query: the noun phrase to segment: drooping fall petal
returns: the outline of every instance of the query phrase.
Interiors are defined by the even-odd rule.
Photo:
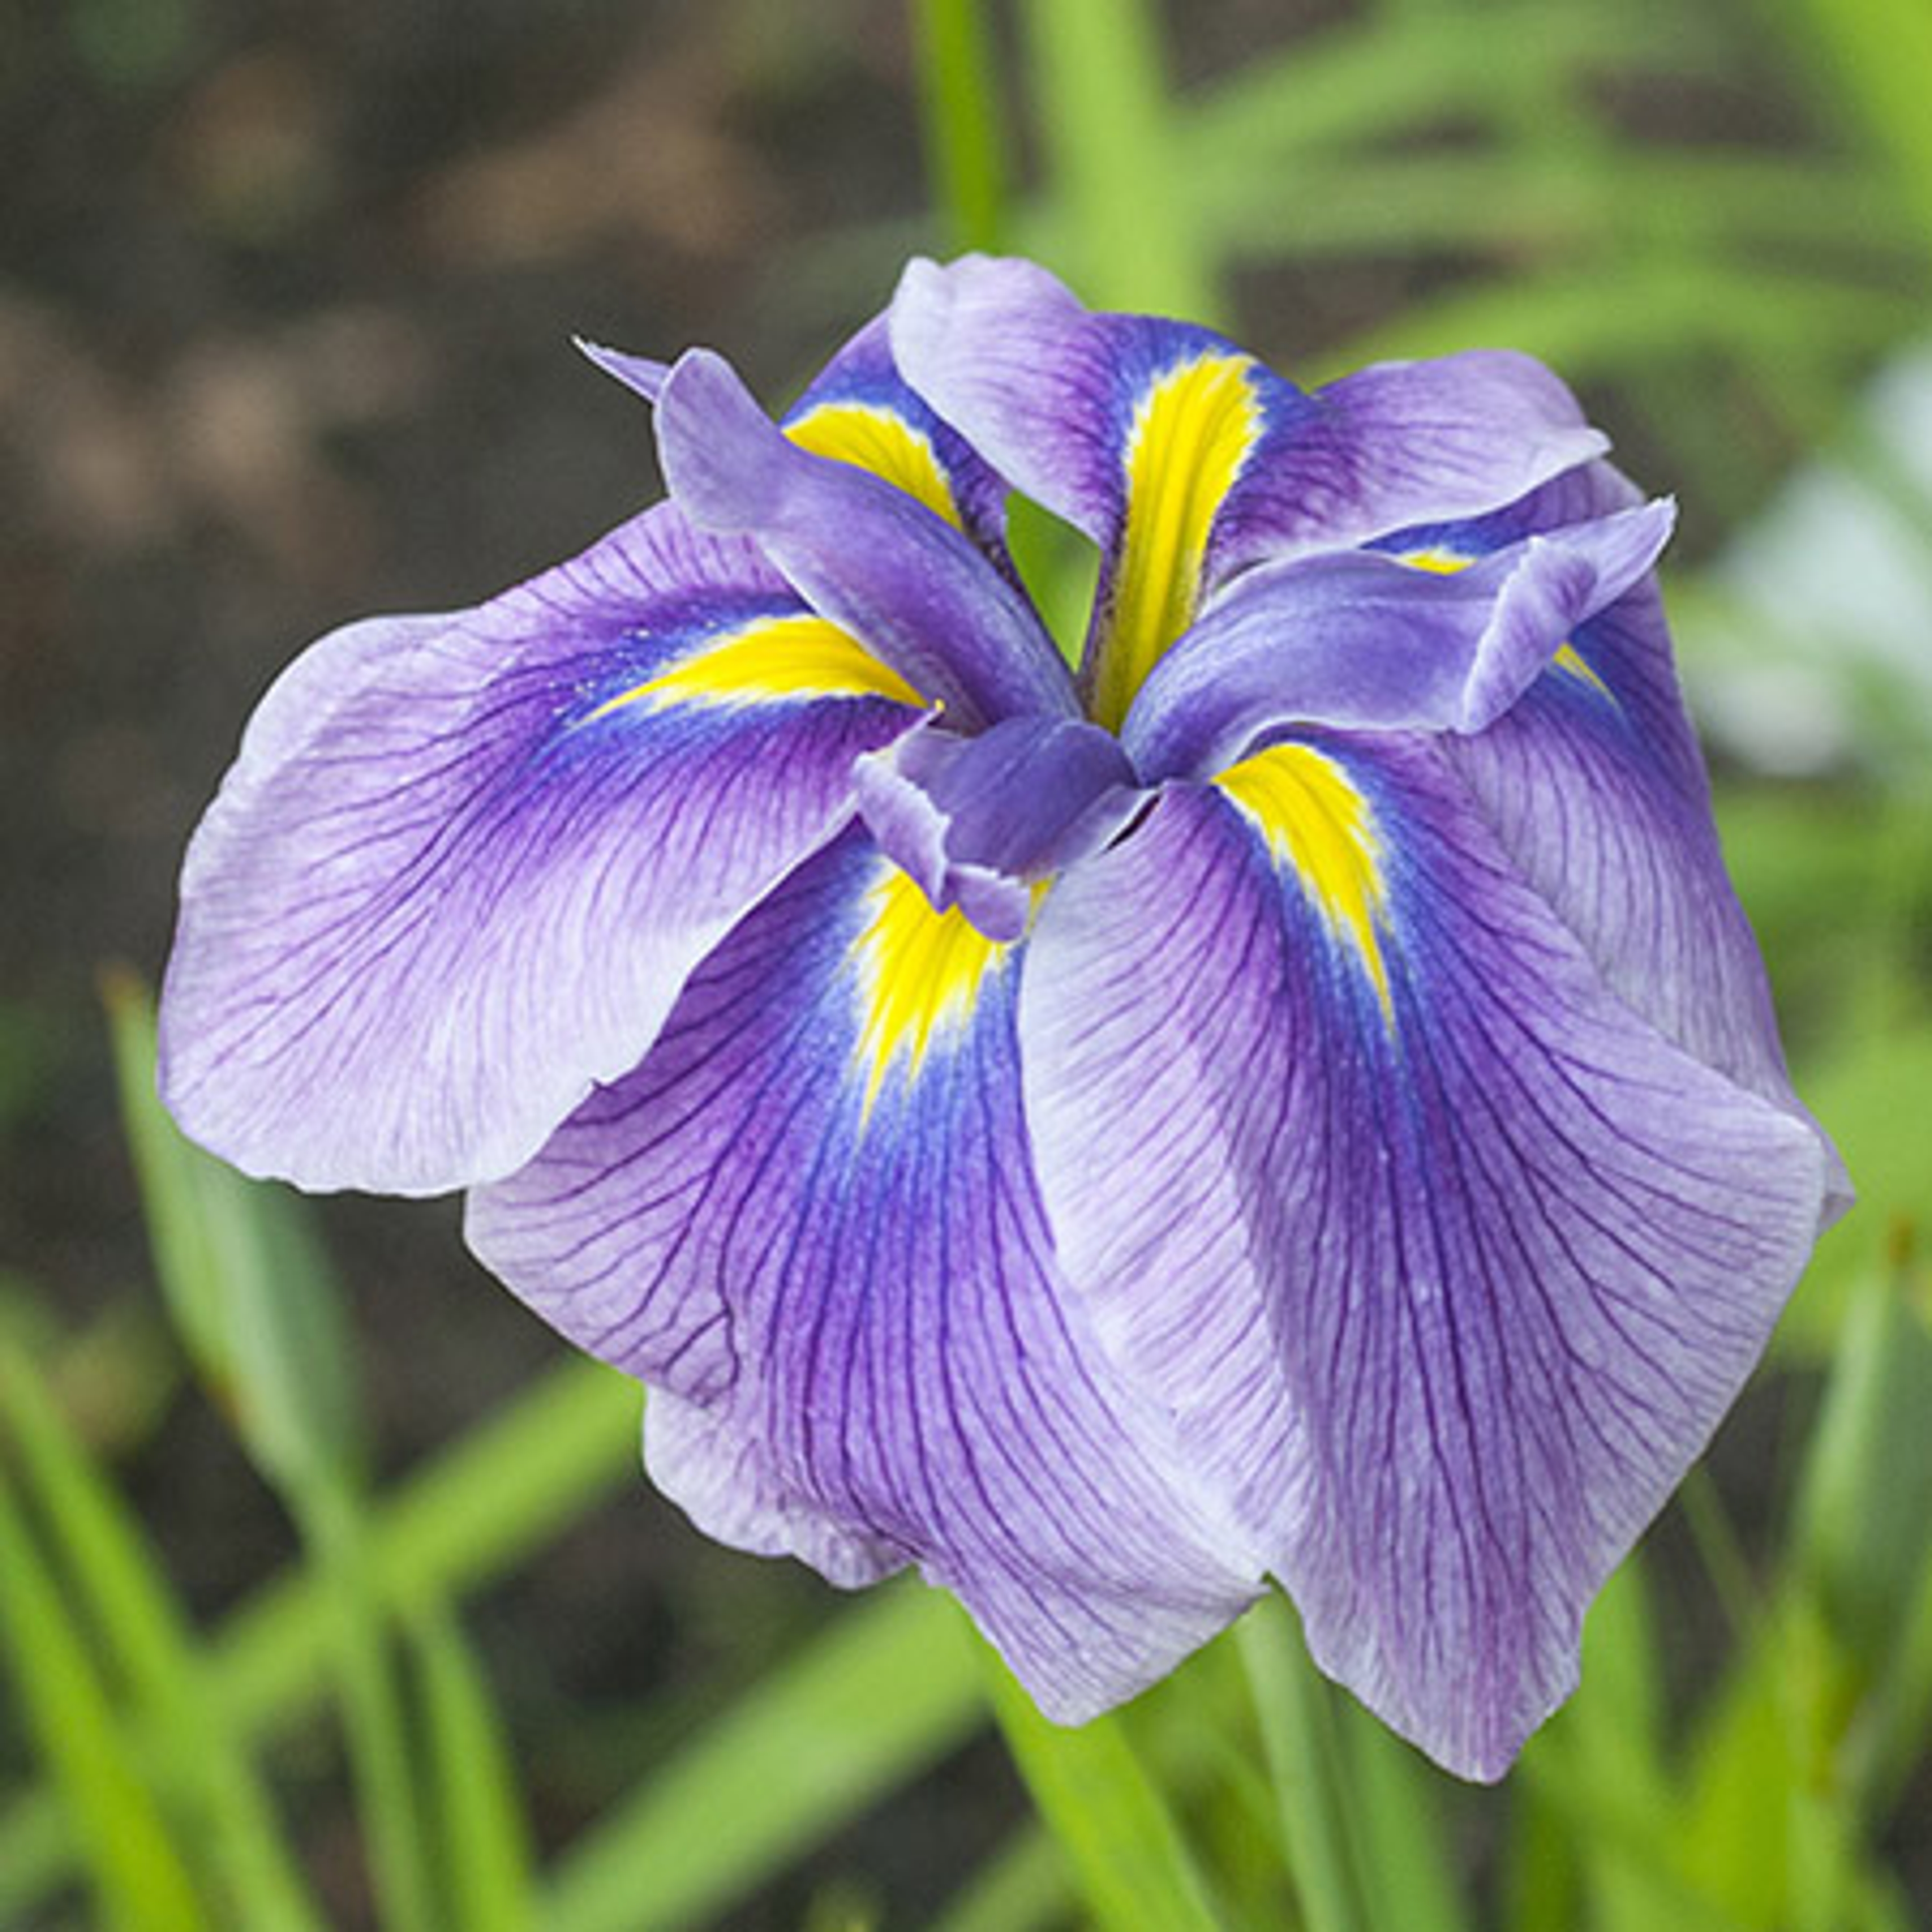
[[[674,1398],[649,1442],[656,1478],[714,1533],[754,1549],[799,1553],[844,1582],[910,1562],[957,1592],[1048,1712],[1076,1720],[1131,1694],[1234,1614],[1258,1587],[1255,1562],[1179,1461],[1166,1412],[1113,1372],[1062,1276],[1030,1166],[1013,1016],[1022,952],[985,939],[956,911],[940,914],[856,834],[807,863],[750,915],[693,979],[651,1054],[634,1074],[593,1097],[523,1172],[472,1195],[470,1239],[486,1263],[563,1331]]]
[[[1136,833],[1054,886],[1030,944],[1020,1029],[1036,1164],[1064,1264],[1112,1355],[1147,1395],[1172,1406],[1196,1466],[1211,1472],[1300,1606],[1317,1659],[1406,1734],[1462,1774],[1493,1778],[1572,1684],[1586,1605],[1702,1445],[1760,1350],[1816,1236],[1826,1154],[1809,1127],[1688,1057],[1610,993],[1569,932],[1516,873],[1440,752],[1414,741],[1336,738],[1278,743],[1204,784],[1171,785]]]
[[[591,1088],[636,1064],[693,968],[748,907],[849,817],[850,763],[916,723],[922,694],[802,604],[749,545],[704,537],[660,508],[577,559],[470,612],[354,625],[312,646],[269,692],[190,852],[162,1012],[164,1094],[186,1129],[238,1166],[314,1187],[439,1192],[510,1170],[530,1156]]]
[[[1673,668],[1662,596],[1650,578],[1577,624],[1550,668],[1489,730],[1444,746],[1512,859],[1578,937],[1611,988],[1690,1054],[1804,1120],[1811,1118],[1792,1089],[1761,956],[1725,866],[1711,808],[1711,788]],[[1504,509],[1473,522],[1406,532],[1388,541],[1394,552],[1426,556],[1434,570],[1469,568],[1531,536],[1588,518],[1624,514],[1642,499],[1607,463],[1572,471]],[[1852,1187],[1835,1150],[1831,1153],[1830,1213],[1850,1206]]]

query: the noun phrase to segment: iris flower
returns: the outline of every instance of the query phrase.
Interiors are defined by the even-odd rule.
[[[668,497],[570,561],[469,611],[356,623],[310,647],[266,697],[189,853],[164,1006],[164,1092],[187,1130],[242,1168],[313,1189],[468,1193],[467,1238],[484,1263],[565,1336],[649,1384],[645,1450],[652,1477],[711,1535],[858,1586],[911,1564],[957,1594],[1048,1715],[1078,1721],[1145,1687],[1279,1581],[1323,1667],[1448,1767],[1493,1778],[1574,1682],[1582,1613],[1732,1401],[1845,1181],[1787,1080],[1759,956],[1725,874],[1652,572],[1672,512],[1632,490],[1560,382],[1527,357],[1485,352],[1377,368],[1306,393],[1203,328],[1090,310],[1029,263],[912,263],[894,297],[775,424],[719,357],[596,357],[652,404]],[[1099,592],[1076,674],[1029,601],[1002,535],[1016,489],[1099,546]]]

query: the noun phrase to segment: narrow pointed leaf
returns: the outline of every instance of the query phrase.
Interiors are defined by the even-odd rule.
[[[1005,225],[1006,166],[997,75],[985,0],[919,0],[914,10],[923,127],[934,200],[946,215],[952,249],[994,250],[1000,245]]]
[[[304,1204],[284,1190],[250,1181],[189,1144],[163,1111],[154,1085],[155,1019],[148,995],[130,976],[113,975],[104,984],[124,1111],[158,1276],[185,1343],[205,1381],[232,1413],[245,1449],[284,1496],[335,1483],[359,1465],[363,1450],[354,1376],[338,1289],[329,1276]]]
[[[185,1863],[136,1770],[128,1739],[93,1662],[78,1640],[70,1611],[33,1540],[5,1471],[0,1467],[0,1640],[19,1707],[71,1815],[105,1925],[123,1932],[188,1932],[207,1923]]]
[[[1156,1924],[1168,1932],[1208,1932],[1222,1923],[1178,1826],[1137,1754],[1123,1718],[1112,1714],[1075,1729],[1056,1726],[1042,1717],[1024,1691],[988,1652],[986,1661],[994,1709],[1015,1761],[1044,1822],[1058,1840],[1094,1921],[1107,1932],[1133,1932]]]
[[[443,1894],[452,1923],[467,1932],[522,1932],[532,1923],[534,1891],[530,1829],[502,1720],[478,1661],[453,1617],[434,1615],[419,1622],[412,1635],[425,1718],[431,1803],[441,1829]]]
[[[1276,1596],[1264,1600],[1241,1623],[1239,1635],[1277,1804],[1289,1876],[1310,1932],[1362,1932],[1373,1922],[1366,1916],[1354,1850],[1349,1840],[1353,1804],[1334,1727],[1330,1687],[1316,1672],[1286,1599]]]
[[[777,1668],[565,1853],[542,1904],[545,1932],[643,1932],[712,1920],[848,1820],[958,1746],[980,1720],[980,1666],[956,1610],[936,1592],[896,1586],[841,1615],[823,1635]]]
[[[1066,262],[1087,297],[1100,305],[1175,314],[1211,321],[1218,310],[1216,265],[1202,249],[1179,196],[1158,11],[1145,0],[1030,0],[1022,13],[1038,116],[1047,137],[1054,185],[1066,212],[1066,231],[1078,259]]]
[[[166,1772],[208,1861],[241,1921],[290,1932],[320,1925],[266,1788],[206,1695],[207,1658],[195,1649],[187,1619],[125,1504],[75,1436],[28,1362],[0,1344],[0,1411],[20,1452],[22,1466],[92,1627],[145,1712],[154,1761]]]

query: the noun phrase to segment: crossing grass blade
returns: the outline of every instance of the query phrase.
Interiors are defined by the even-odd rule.
[[[1715,23],[1696,10],[1532,1],[1486,8],[1480,31],[1473,31],[1465,4],[1434,8],[1426,17],[1356,20],[1254,58],[1182,110],[1182,167],[1194,183],[1217,193],[1240,176],[1258,183],[1284,184],[1292,199],[1300,166],[1312,156],[1335,150],[1363,152],[1370,143],[1453,121],[1482,122],[1499,97],[1498,46],[1510,49],[1510,68],[1552,86],[1570,75],[1666,71],[1679,78],[1724,74],[1733,56]]]
[[[365,1528],[364,1582],[370,1603],[391,1618],[454,1599],[514,1566],[627,1480],[635,1480],[639,1403],[637,1388],[614,1371],[574,1358],[560,1365],[434,1459],[373,1509]],[[210,1643],[204,1687],[213,1714],[244,1748],[277,1733],[315,1710],[328,1696],[335,1611],[322,1576],[310,1564],[281,1576],[232,1616]],[[0,1922],[26,1911],[74,1873],[82,1849],[62,1808],[45,1790],[28,1792],[0,1816]]]
[[[145,1759],[163,1770],[176,1810],[205,1859],[212,1886],[238,1923],[301,1932],[322,1924],[284,1836],[272,1797],[206,1694],[207,1660],[126,1502],[72,1432],[30,1362],[0,1339],[0,1414],[60,1567],[71,1581],[76,1625],[92,1633],[145,1722],[138,1727]]]
[[[984,1652],[993,1708],[1008,1747],[1043,1822],[1058,1843],[1069,1871],[1095,1923],[1108,1932],[1137,1932],[1157,1924],[1166,1932],[1210,1932],[1224,1922],[1154,1778],[1143,1763],[1123,1716],[1115,1713],[1073,1730],[1050,1724],[989,1650]]]
[[[909,1582],[884,1588],[848,1610],[728,1708],[566,1852],[550,1879],[538,1912],[544,1932],[646,1932],[713,1918],[877,1799],[940,1760],[985,1721],[980,1666],[952,1606],[940,1594]]]
[[[103,1923],[116,1932],[191,1932],[207,1924],[189,1868],[136,1766],[136,1756],[94,1661],[80,1642],[70,1609],[34,1538],[5,1466],[0,1463],[0,1647],[13,1678],[15,1701],[71,1820]]]
[[[1791,345],[1840,354],[1879,349],[1903,340],[1924,323],[1922,298],[1908,290],[1856,286],[1822,274],[1666,260],[1628,268],[1577,268],[1567,266],[1544,273],[1508,275],[1426,301],[1315,362],[1304,374],[1319,381],[1372,361],[1430,355],[1504,340],[1542,357],[1575,381],[1645,370],[1658,361],[1695,352],[1727,353],[1741,340],[1768,352]]]

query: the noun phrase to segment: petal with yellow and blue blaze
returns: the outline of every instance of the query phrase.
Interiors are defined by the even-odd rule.
[[[1678,683],[1662,598],[1648,571],[1604,607],[1581,617],[1545,671],[1489,729],[1444,746],[1512,859],[1577,935],[1613,991],[1690,1054],[1808,1122],[1789,1079],[1762,957],[1724,863],[1706,771]],[[1389,553],[1438,573],[1480,568],[1499,550],[1627,512],[1639,494],[1606,464],[1576,471],[1503,512],[1476,522],[1410,531],[1390,540]],[[1828,1211],[1834,1215],[1850,1203],[1851,1187],[1835,1150],[1827,1150],[1833,1178]]]
[[[776,880],[832,836],[850,815],[852,763],[914,726],[926,710],[923,694],[802,604],[751,545],[703,536],[665,507],[626,526],[578,558],[470,611],[352,625],[310,648],[271,689],[190,850],[161,1013],[164,1096],[188,1132],[242,1168],[314,1187],[435,1192],[509,1171],[530,1156],[591,1088],[637,1064],[694,965]]]
[[[784,431],[766,417],[728,362],[708,351],[692,350],[673,368],[658,398],[656,426],[663,467],[673,500],[698,526],[720,535],[748,536],[814,609],[849,632],[968,729],[1028,712],[1077,716],[1078,704],[1066,665],[1010,572],[965,526],[965,496],[953,496],[935,443],[933,468],[922,470],[896,432],[885,433],[887,455],[858,450],[853,417],[808,406]],[[890,476],[874,465],[912,464]]]
[[[1213,331],[1153,318],[1089,312],[1052,275],[1029,263],[970,257],[944,267],[925,261],[909,266],[890,312],[894,354],[908,380],[1013,484],[1093,537],[1104,554],[1100,594],[1084,667],[1096,718],[1117,728],[1148,671],[1221,584],[1253,565],[1353,544],[1412,524],[1475,514],[1502,504],[1605,448],[1561,382],[1528,357],[1484,352],[1370,370],[1312,394],[1300,391]]]
[[[1277,430],[1312,412],[1308,400],[1215,332],[1188,324],[1087,311],[1052,276],[1028,263],[970,258],[946,268],[920,262],[909,266],[890,313],[895,356],[909,382],[1014,484],[1094,538],[1104,558],[1094,619],[1083,663],[1091,715],[1104,727],[1117,729],[1145,672],[1192,620],[1207,583],[1208,553],[1218,516],[1238,480]]]
[[[470,1238],[483,1261],[564,1334],[650,1384],[646,1448],[654,1477],[710,1532],[751,1550],[796,1553],[847,1583],[910,1563],[956,1592],[1052,1715],[1078,1720],[1133,1693],[1238,1612],[1259,1586],[1256,1564],[1178,1462],[1168,1415],[1112,1368],[1060,1270],[1030,1166],[1015,1027],[1025,948],[986,939],[956,910],[934,913],[917,887],[856,832],[800,868],[755,909],[695,975],[650,1055],[635,1072],[590,1100],[524,1171],[471,1195]]]
[[[885,318],[880,315],[864,326],[833,355],[782,420],[784,433],[794,446],[814,455],[845,462],[890,483],[970,537],[1006,577],[1018,582],[1004,538],[1006,484],[951,426],[944,423],[900,376],[892,358]],[[655,406],[671,373],[670,364],[634,356],[580,338],[576,346],[593,364]]]
[[[1143,1395],[1173,1410],[1185,1448],[1298,1603],[1317,1660],[1436,1760],[1464,1775],[1493,1779],[1572,1684],[1585,1607],[1702,1448],[1756,1359],[1812,1244],[1825,1177],[1818,1142],[1800,1123],[1686,1054],[1610,992],[1568,928],[1513,865],[1435,743],[1312,734],[1267,746],[1208,782],[1171,784],[1136,832],[1057,883],[1030,938],[1019,1028],[1037,1170],[1064,1268],[1115,1364]]]
[[[836,353],[780,420],[785,435],[796,446],[814,455],[847,463],[890,482],[968,536],[1010,581],[1018,582],[1005,541],[1006,484],[954,428],[942,421],[902,377],[892,358],[886,319],[882,314],[866,324]]]

